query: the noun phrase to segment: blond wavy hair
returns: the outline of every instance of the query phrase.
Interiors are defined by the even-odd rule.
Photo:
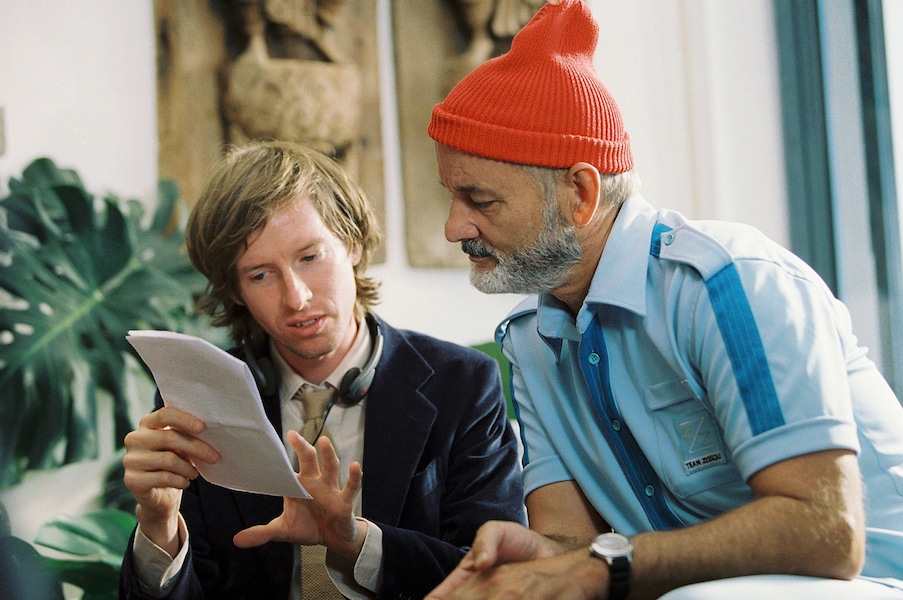
[[[216,168],[189,216],[186,233],[188,255],[195,268],[208,279],[207,287],[196,307],[212,317],[212,325],[230,328],[231,337],[238,343],[259,332],[259,327],[246,308],[238,302],[237,260],[246,247],[250,235],[265,226],[270,216],[281,209],[308,198],[312,201],[326,225],[345,245],[349,251],[360,250],[361,258],[354,270],[357,292],[355,311],[359,321],[379,300],[379,283],[365,275],[373,255],[383,238],[373,207],[364,193],[339,164],[315,150],[299,144],[277,141],[257,142],[229,149]]]

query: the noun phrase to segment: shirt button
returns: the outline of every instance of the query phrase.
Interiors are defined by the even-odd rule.
[[[588,355],[588,362],[592,365],[597,365],[600,361],[600,355],[594,352]]]
[[[619,420],[615,419],[616,420],[612,420],[611,424],[613,429],[616,431],[620,431],[621,427],[621,424]]]
[[[646,485],[644,490],[646,495],[649,497],[651,497],[655,494],[655,490],[654,486],[650,484],[651,485]]]
[[[673,233],[667,233],[664,237],[664,241],[665,245],[669,245],[673,243],[675,237]]]

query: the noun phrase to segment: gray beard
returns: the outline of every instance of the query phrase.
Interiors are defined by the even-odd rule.
[[[495,258],[497,265],[489,271],[479,271],[473,266],[470,276],[470,282],[477,290],[488,294],[507,293],[528,294],[548,292],[562,286],[573,268],[582,259],[582,250],[577,239],[575,226],[564,223],[560,218],[546,216],[544,228],[533,245],[504,257],[480,240],[472,239],[461,241],[462,250],[469,255]]]

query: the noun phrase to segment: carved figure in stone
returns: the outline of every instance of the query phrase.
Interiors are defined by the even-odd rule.
[[[496,41],[500,39],[510,39],[538,10],[547,0],[450,0],[468,32],[469,41],[465,50],[451,61],[448,67],[447,88],[450,89],[465,75],[496,54]]]
[[[345,0],[238,0],[242,10],[243,23],[249,39],[247,47],[234,63],[228,77],[225,101],[231,142],[240,142],[252,139],[275,139],[303,142],[343,162],[353,172],[357,166],[361,111],[361,74],[357,65],[346,58],[338,38],[343,18]],[[270,45],[273,30],[283,33],[277,47],[278,55],[274,57]]]

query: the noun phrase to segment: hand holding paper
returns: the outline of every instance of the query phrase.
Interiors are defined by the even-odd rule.
[[[245,363],[203,339],[188,335],[164,331],[129,331],[127,339],[151,370],[165,404],[187,412],[204,421],[207,429],[197,436],[218,451],[222,458],[214,465],[198,464],[198,470],[207,481],[230,489],[278,496],[311,498],[297,479],[283,445],[266,416],[256,384],[248,367]]]

